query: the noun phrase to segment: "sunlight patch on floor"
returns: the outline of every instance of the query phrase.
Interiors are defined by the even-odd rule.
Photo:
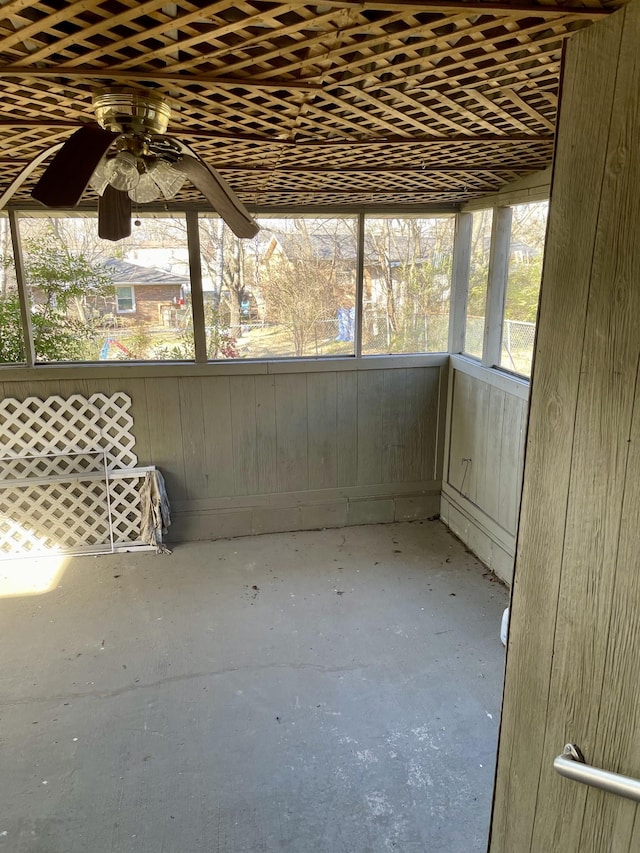
[[[0,597],[9,597],[35,595],[41,595],[54,589],[58,584],[63,574],[70,557],[65,555],[49,555],[43,556],[26,557],[0,561]]]

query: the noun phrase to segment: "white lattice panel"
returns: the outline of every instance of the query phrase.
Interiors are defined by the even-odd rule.
[[[140,512],[140,499],[139,488],[145,477],[128,478],[124,479],[116,479],[109,482],[114,543],[140,542],[141,517]]]
[[[100,452],[106,454],[107,467],[111,469],[135,467],[138,461],[134,451],[133,419],[130,413],[131,401],[129,396],[121,392],[110,395],[98,393],[88,398],[76,394],[68,398],[52,396],[42,400],[31,396],[22,401],[8,398],[0,402],[0,434],[4,438],[0,463],[0,480],[20,479],[32,476],[42,477],[99,470],[104,461],[88,455]]]
[[[110,546],[109,525],[109,515],[105,482],[99,480],[92,482],[58,483],[47,485],[7,488],[0,491],[0,553],[4,556],[22,556],[26,554],[56,553],[88,547]]]
[[[74,395],[67,398],[52,396],[42,400],[33,396],[21,401],[9,398],[0,401],[0,434],[3,440],[0,455],[0,559],[31,554],[71,553],[88,550],[107,551],[113,547],[140,544],[140,488],[144,475],[131,470],[137,466],[130,396],[121,392],[109,395],[98,393],[88,397]]]
[[[139,475],[109,480],[109,502],[107,498],[107,487],[104,480],[79,480],[72,482],[56,482],[48,484],[9,486],[0,491],[0,558],[5,557],[80,551],[91,549],[109,550],[111,546],[109,523],[111,517],[114,546],[140,544],[140,502],[139,489],[144,477]]]

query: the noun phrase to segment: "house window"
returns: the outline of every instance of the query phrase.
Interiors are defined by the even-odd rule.
[[[531,370],[542,269],[548,211],[548,201],[516,205],[512,206],[512,218],[508,273],[507,281],[500,367],[525,376],[530,376]]]
[[[119,286],[115,288],[116,302],[116,309],[118,314],[127,313],[131,313],[135,311],[135,299],[133,286]]]
[[[455,221],[453,217],[365,217],[363,306],[362,311],[362,353],[368,355],[391,353],[447,352],[453,243]]]

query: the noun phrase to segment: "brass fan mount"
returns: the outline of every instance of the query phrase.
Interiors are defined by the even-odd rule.
[[[146,137],[164,134],[167,130],[172,110],[163,98],[150,92],[120,88],[114,89],[100,89],[93,93],[93,107],[97,121],[102,128],[117,133],[131,134]]]

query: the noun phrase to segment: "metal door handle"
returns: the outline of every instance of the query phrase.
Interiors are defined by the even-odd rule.
[[[640,803],[640,780],[594,767],[587,764],[579,748],[572,744],[566,744],[562,754],[554,758],[554,768],[561,776],[635,801]]]

